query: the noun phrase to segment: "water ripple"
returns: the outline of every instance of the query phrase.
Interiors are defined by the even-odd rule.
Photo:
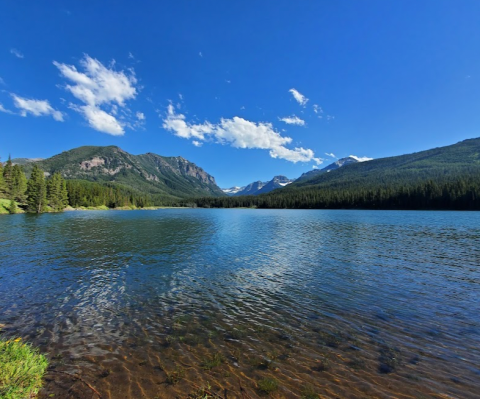
[[[232,398],[239,394],[238,380],[252,396],[259,395],[258,382],[263,378],[274,378],[279,382],[278,397],[299,397],[307,387],[323,397],[445,397],[474,398],[480,389],[480,320],[478,309],[480,294],[480,213],[441,212],[276,211],[275,210],[167,210],[136,212],[73,212],[56,215],[22,215],[0,218],[0,322],[7,325],[5,335],[20,335],[49,353],[54,368],[80,373],[107,397],[184,397],[198,385],[209,383],[218,392],[228,389]],[[81,397],[88,394],[67,379],[51,378],[40,396]]]

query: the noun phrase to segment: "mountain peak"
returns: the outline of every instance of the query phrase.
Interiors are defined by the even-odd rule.
[[[224,193],[231,196],[250,195],[256,195],[269,192],[275,189],[283,187],[293,182],[293,180],[289,179],[285,176],[281,175],[276,175],[272,180],[265,182],[258,181],[250,183],[249,185],[242,187],[234,187],[227,189],[221,189]]]

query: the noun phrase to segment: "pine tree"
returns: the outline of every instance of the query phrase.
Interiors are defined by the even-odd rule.
[[[48,204],[54,212],[58,212],[62,211],[66,206],[66,202],[68,205],[68,194],[66,194],[66,188],[64,180],[61,175],[57,171],[47,182],[47,198]]]
[[[27,198],[28,212],[37,213],[41,213],[45,211],[47,206],[46,191],[46,186],[44,176],[44,172],[36,165],[34,165],[30,178],[27,183]]]
[[[5,164],[3,170],[3,176],[5,187],[5,192],[6,196],[8,199],[12,199],[12,187],[13,171],[13,167],[10,155],[8,160]]]
[[[3,165],[0,161],[0,198],[3,198],[5,194],[5,184],[3,176]]]
[[[26,199],[26,195],[27,181],[25,174],[23,171],[22,167],[18,165],[14,165],[12,171],[12,179],[11,198],[15,200],[20,203],[24,203]]]
[[[62,209],[65,209],[69,204],[68,190],[67,189],[66,182],[62,177],[61,182],[61,189],[60,193],[61,197],[61,200],[63,207]]]

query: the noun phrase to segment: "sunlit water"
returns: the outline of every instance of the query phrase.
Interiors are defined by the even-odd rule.
[[[96,395],[85,383],[64,373],[80,376],[106,398],[163,398],[186,397],[202,387],[224,398],[265,396],[265,379],[274,379],[271,398],[480,398],[480,213],[263,210],[165,210],[151,211],[72,212],[57,214],[4,216],[0,218],[0,320],[6,336],[20,336],[46,352],[52,364],[40,398],[90,398]]]

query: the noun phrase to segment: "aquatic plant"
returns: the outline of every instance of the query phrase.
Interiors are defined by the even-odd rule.
[[[276,379],[272,378],[265,378],[259,381],[258,381],[257,385],[259,392],[265,394],[269,394],[277,390],[278,388],[278,382]]]
[[[222,354],[218,352],[206,358],[204,358],[201,364],[201,367],[206,370],[210,370],[218,366],[224,362],[225,358]]]
[[[20,338],[12,340],[6,340],[0,339],[0,397],[4,399],[21,399],[35,397],[42,385],[42,379],[48,365],[48,361],[45,356],[39,353],[37,349],[28,344],[23,343]]]
[[[185,374],[185,373],[184,369],[180,367],[176,367],[172,372],[166,372],[166,383],[172,385],[176,385],[180,380],[184,378]]]
[[[319,394],[316,391],[315,387],[309,384],[306,384],[302,389],[301,394],[301,398],[304,399],[317,399],[319,398]]]
[[[203,387],[198,387],[195,391],[189,394],[187,398],[190,399],[208,399],[214,397],[210,394],[209,390],[211,389],[210,383],[209,385],[208,381],[206,387],[202,386]]]

